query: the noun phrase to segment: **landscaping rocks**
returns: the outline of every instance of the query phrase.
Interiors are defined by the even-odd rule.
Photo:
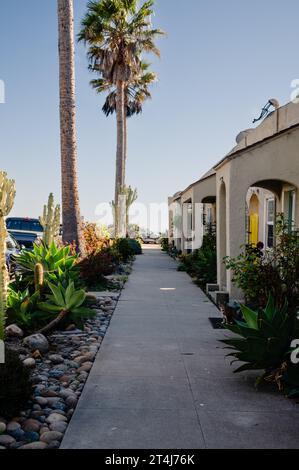
[[[0,448],[19,449],[58,449],[76,407],[92,366],[110,322],[111,318],[116,306],[119,294],[110,293],[102,296],[99,292],[94,301],[95,318],[85,321],[84,331],[79,330],[73,325],[64,331],[55,331],[47,338],[39,333],[24,338],[16,335],[17,331],[13,328],[15,335],[11,335],[9,339],[17,349],[25,366],[32,370],[33,395],[27,407],[19,416],[10,421],[0,418]]]
[[[38,441],[33,443],[22,445],[24,446],[19,447],[19,449],[36,450],[42,450],[47,448],[49,446],[44,442]]]
[[[44,335],[40,334],[34,334],[24,339],[23,344],[28,347],[32,351],[38,351],[42,353],[47,353],[49,350],[49,343],[47,339]]]
[[[54,441],[61,441],[63,437],[63,434],[60,432],[54,431],[50,431],[42,434],[40,438],[41,441],[46,443],[49,444]]]
[[[31,358],[28,358],[23,361],[24,366],[30,368],[34,368],[36,364],[36,363],[35,359]]]
[[[15,438],[7,434],[2,434],[4,435],[0,435],[0,446],[9,447],[16,442]]]
[[[12,324],[13,325],[9,325],[5,330],[7,338],[8,337],[23,338],[24,334],[23,330],[16,325]]]

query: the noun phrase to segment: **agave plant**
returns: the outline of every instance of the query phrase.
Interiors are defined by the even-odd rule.
[[[92,318],[96,313],[91,309],[84,306],[86,299],[86,292],[83,290],[76,290],[74,283],[70,281],[66,289],[62,284],[56,286],[49,281],[48,285],[51,291],[51,294],[47,296],[47,301],[38,303],[38,308],[43,311],[53,314],[55,317],[47,326],[40,331],[42,333],[47,333],[56,327],[61,321],[67,317],[73,322],[79,326],[82,326],[82,322],[84,318]]]
[[[16,270],[18,274],[22,274],[27,283],[34,282],[34,274],[37,263],[43,266],[45,278],[46,281],[54,281],[63,277],[63,273],[67,273],[69,279],[74,281],[77,275],[77,269],[75,265],[78,257],[70,254],[70,247],[59,247],[53,242],[48,246],[43,243],[39,244],[34,244],[32,251],[28,250],[24,250],[18,255],[14,257],[14,262],[16,266]]]
[[[36,311],[37,307],[37,302],[39,299],[39,293],[35,293],[31,296],[28,288],[23,291],[16,291],[9,287],[8,292],[7,306],[8,320],[13,321],[22,326],[29,327],[32,321],[32,314]]]
[[[279,367],[285,359],[289,352],[292,335],[293,326],[293,322],[288,313],[288,306],[286,302],[282,308],[277,307],[271,295],[266,308],[257,312],[243,305],[240,307],[245,321],[236,321],[234,325],[226,325],[227,330],[228,329],[242,338],[231,338],[220,341],[228,346],[226,348],[234,351],[227,356],[235,358],[234,363],[239,361],[245,363],[235,371],[235,373],[247,370],[264,370],[268,371]]]

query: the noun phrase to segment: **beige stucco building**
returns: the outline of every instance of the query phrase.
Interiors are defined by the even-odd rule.
[[[216,211],[214,218],[217,222],[217,261],[218,282],[220,290],[228,291],[232,297],[241,300],[243,294],[232,284],[232,273],[226,270],[222,260],[226,256],[234,257],[240,254],[242,244],[263,242],[265,249],[271,249],[275,241],[275,232],[274,227],[276,215],[282,212],[289,221],[290,225],[299,225],[299,206],[298,199],[299,177],[299,104],[290,103],[275,110],[257,127],[240,133],[237,137],[237,144],[230,153],[223,158],[213,169],[210,173],[178,195],[181,207],[187,202],[209,202]],[[184,250],[188,246],[185,238],[181,238]],[[193,228],[199,229],[193,222]]]
[[[192,251],[201,247],[204,233],[208,226],[216,224],[216,172],[211,170],[201,178],[189,186],[183,191],[176,193],[173,197],[169,198],[169,224],[170,242],[180,251],[184,253]]]

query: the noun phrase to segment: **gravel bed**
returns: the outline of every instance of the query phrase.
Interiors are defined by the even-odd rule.
[[[8,421],[0,417],[0,449],[55,449],[59,447],[70,420],[73,414],[95,359],[108,328],[119,298],[120,292],[99,293],[95,293],[95,298],[93,307],[96,311],[96,317],[85,322],[85,326],[83,331],[76,329],[75,325],[71,325],[64,331],[57,331],[46,338],[41,335],[34,335],[23,340],[14,338],[13,345],[17,349],[24,364],[32,370],[33,391],[32,400],[28,403],[28,407],[19,416]]]

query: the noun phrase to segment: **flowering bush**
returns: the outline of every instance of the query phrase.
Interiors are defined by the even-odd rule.
[[[110,241],[108,237],[106,236],[102,236],[100,231],[96,224],[90,223],[84,227],[84,229],[83,234],[85,242],[85,248],[87,255],[89,255],[94,252],[99,251],[110,246]]]

